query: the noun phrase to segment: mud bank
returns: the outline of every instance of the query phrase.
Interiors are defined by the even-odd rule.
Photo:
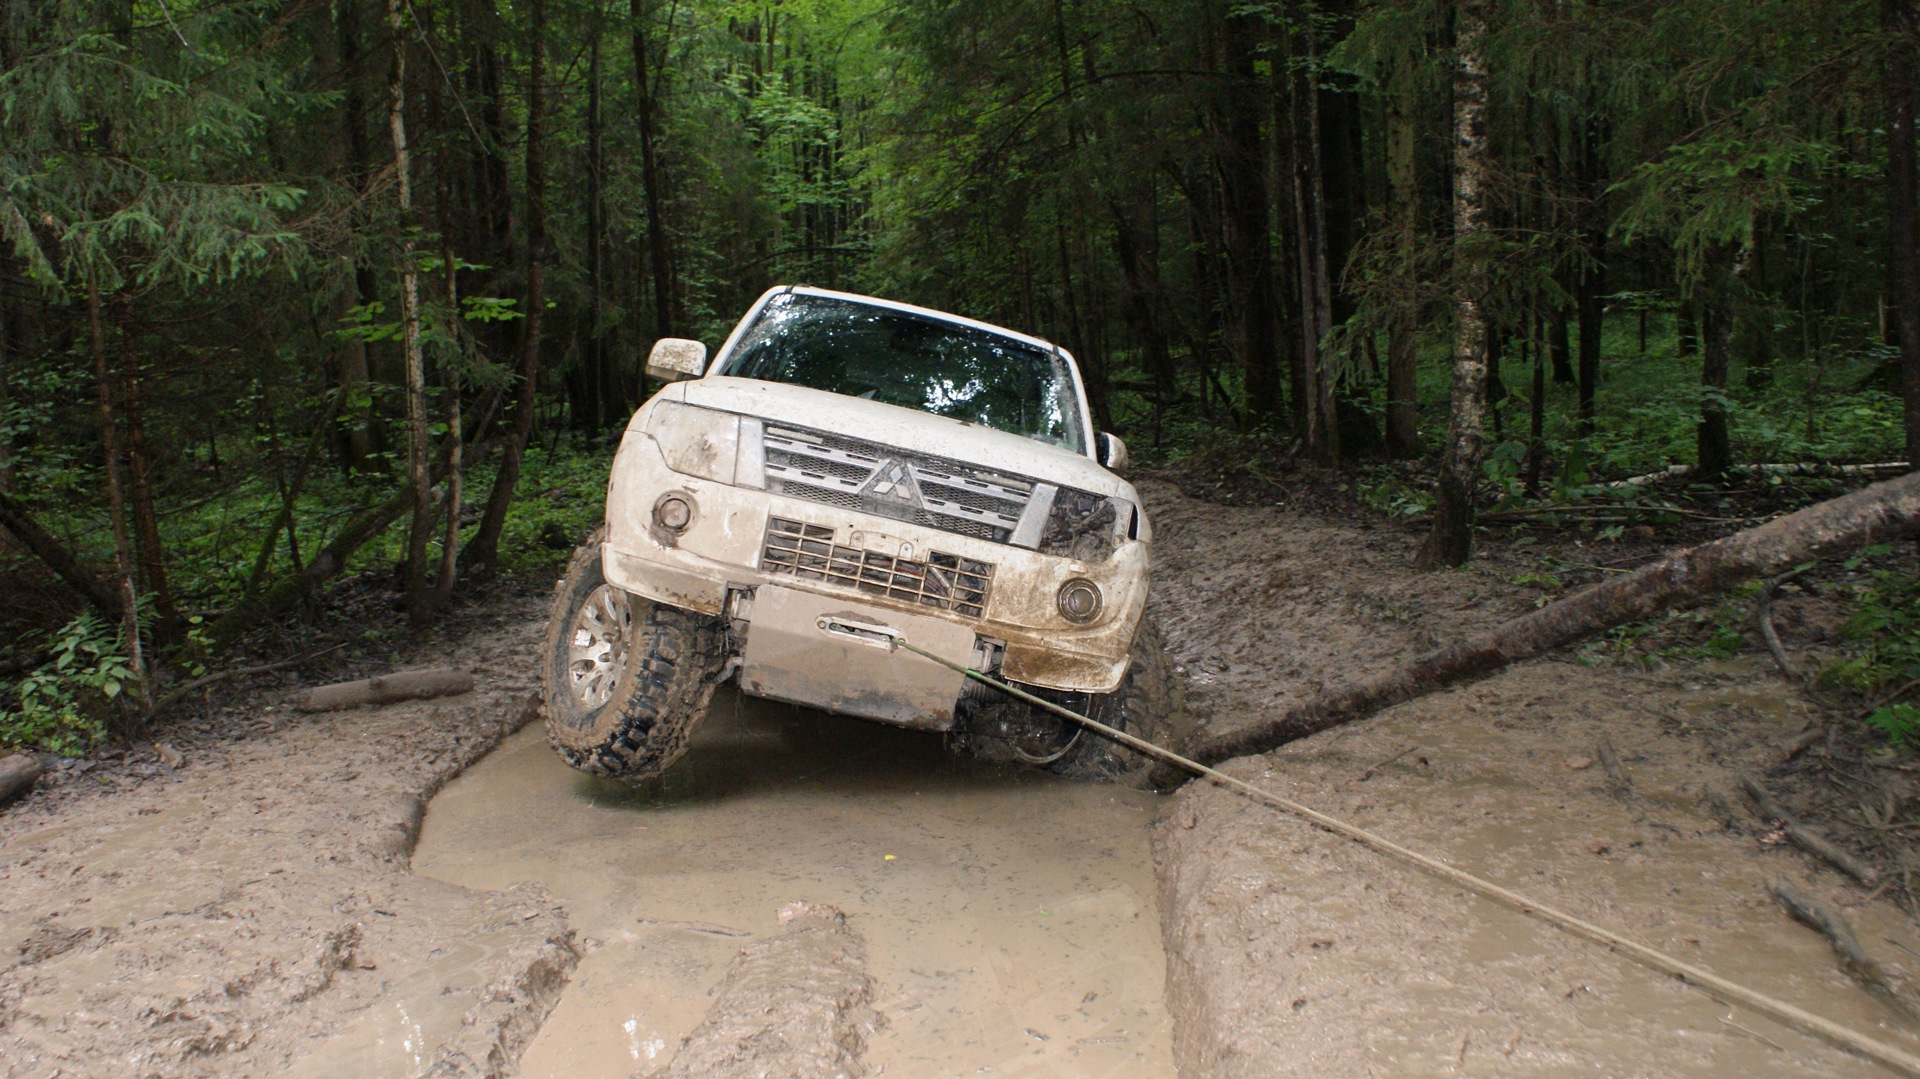
[[[536,888],[493,895],[413,876],[406,867],[428,797],[532,716],[528,669],[539,630],[539,602],[528,596],[497,610],[466,646],[434,657],[474,670],[480,691],[444,701],[287,718],[283,708],[217,723],[198,741],[176,734],[180,757],[143,768],[147,778],[81,779],[11,807],[0,819],[0,1069],[8,1076],[77,1075],[503,1075],[557,998],[578,953],[562,913]]]
[[[1789,879],[1846,913],[1862,941],[1898,963],[1920,954],[1911,920],[1791,849],[1771,844],[1744,807],[1736,775],[1764,767],[1808,717],[1796,694],[1757,662],[1671,667],[1654,674],[1556,661],[1533,662],[1476,685],[1409,703],[1366,722],[1230,765],[1229,771],[1898,1046],[1920,1047],[1914,1027],[1842,976],[1824,939],[1790,921],[1764,894],[1766,876]],[[1466,1075],[1881,1075],[1881,1068],[1649,971],[1544,924],[1221,790],[1190,783],[1155,836],[1178,1066],[1191,1076]],[[1527,608],[1537,593],[1505,583],[1518,569],[1494,554],[1467,571],[1420,576],[1406,571],[1418,537],[1266,508],[1232,508],[1195,502],[1157,482],[1144,488],[1156,518],[1156,599],[1171,646],[1196,676],[1195,711],[1220,729],[1275,712],[1328,684]],[[1595,752],[1606,736],[1633,786],[1617,798]]]

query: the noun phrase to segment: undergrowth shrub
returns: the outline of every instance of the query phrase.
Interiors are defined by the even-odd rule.
[[[48,646],[51,659],[10,687],[15,707],[0,712],[0,744],[18,748],[50,751],[73,756],[91,747],[107,734],[107,718],[134,676],[117,632],[108,628],[98,615],[88,610],[51,636]]]
[[[1856,588],[1854,611],[1842,628],[1842,635],[1852,644],[1855,653],[1823,670],[1821,680],[1830,686],[1847,688],[1863,694],[1874,704],[1864,721],[1882,732],[1896,745],[1920,745],[1920,706],[1899,700],[1920,688],[1920,572],[1904,566],[1885,566],[1869,570]],[[1895,553],[1891,544],[1870,546],[1846,564],[1849,569],[1860,570],[1866,563]]]

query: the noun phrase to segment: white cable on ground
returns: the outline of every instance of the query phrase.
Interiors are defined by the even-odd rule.
[[[1907,1075],[1920,1077],[1920,1057],[1689,963],[1390,840],[1202,764],[917,647],[897,636],[892,644],[1096,731],[1139,751],[1177,765],[1245,795],[1267,803],[1376,850],[1403,859],[1470,890],[1605,945],[1650,968],[1694,984],[1730,1002],[1742,1004],[1787,1025],[1874,1060]]]

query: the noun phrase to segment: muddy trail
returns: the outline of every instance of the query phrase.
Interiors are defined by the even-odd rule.
[[[1873,1065],[1286,817],[1200,783],[1162,798],[956,758],[936,738],[721,694],[687,759],[661,782],[630,788],[569,772],[544,745],[528,696],[545,597],[509,591],[467,613],[421,661],[469,666],[481,688],[465,697],[320,715],[288,715],[290,676],[170,729],[165,749],[56,773],[44,789],[0,812],[0,1075],[725,1075],[1885,1075]],[[1574,656],[1530,663],[1228,770],[1911,1051],[1919,1028],[1842,975],[1826,942],[1774,906],[1763,882],[1781,878],[1843,913],[1868,951],[1896,966],[1920,964],[1920,939],[1906,914],[1784,844],[1745,807],[1737,777],[1765,771],[1814,713],[1761,661],[1586,667]],[[1527,553],[1495,550],[1461,573],[1411,575],[1414,534],[1270,504],[1217,505],[1147,482],[1157,535],[1154,610],[1191,679],[1196,717],[1217,730],[1269,714],[1331,682],[1528,608]],[[1795,600],[1780,611],[1790,647],[1812,641],[1831,612]]]
[[[566,907],[587,952],[571,988],[523,1058],[523,1074],[611,1078],[665,1063],[715,1003],[709,997],[745,944],[777,933],[779,909],[795,902],[836,906],[864,946],[864,969],[874,987],[851,1024],[870,1075],[950,1074],[963,1061],[996,1075],[1147,1076],[1173,1074],[1147,825],[1160,800],[1149,794],[976,763],[945,752],[938,736],[836,718],[728,693],[720,697],[687,756],[659,782],[635,788],[575,773],[558,760],[537,729],[524,730],[435,799],[414,860],[415,872],[472,888],[493,889],[536,880]],[[810,980],[811,967],[796,963],[791,980]],[[810,1024],[782,1025],[782,1038]]]

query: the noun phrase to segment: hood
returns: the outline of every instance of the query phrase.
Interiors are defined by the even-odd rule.
[[[915,452],[979,465],[995,470],[1139,503],[1132,486],[1089,458],[1060,447],[983,426],[889,404],[786,384],[724,376],[710,376],[669,385],[659,396],[702,407],[748,415],[805,428],[835,432]]]

